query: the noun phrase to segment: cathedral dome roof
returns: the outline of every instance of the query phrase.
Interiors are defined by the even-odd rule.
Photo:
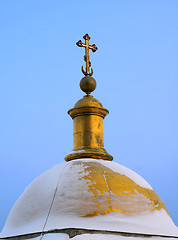
[[[103,121],[109,111],[103,107],[99,101],[89,94],[96,89],[96,83],[95,79],[91,77],[93,73],[89,59],[89,49],[94,52],[98,49],[95,44],[89,45],[90,36],[87,34],[84,36],[85,44],[80,40],[77,42],[77,46],[86,48],[84,59],[86,63],[86,71],[82,66],[82,71],[85,75],[80,82],[81,90],[87,94],[75,104],[74,108],[67,111],[73,120],[73,150],[65,158],[66,162],[58,165],[45,172],[29,185],[17,201],[11,211],[1,234],[0,239],[21,240],[27,239],[40,240],[44,237],[47,240],[68,240],[69,238],[75,240],[87,240],[133,239],[138,238],[141,240],[147,237],[153,237],[152,240],[164,239],[178,238],[178,229],[174,224],[163,202],[149,184],[141,177],[131,170],[123,166],[112,161],[113,157],[108,153],[104,147]]]
[[[39,232],[46,232],[59,229],[74,228],[89,229],[111,231],[161,235],[178,236],[178,231],[171,218],[164,204],[160,198],[148,183],[140,176],[131,170],[121,165],[111,161],[90,159],[79,159],[60,164],[45,172],[29,185],[17,201],[11,211],[7,220],[1,236],[13,236]]]

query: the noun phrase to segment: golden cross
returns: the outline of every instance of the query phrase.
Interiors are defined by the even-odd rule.
[[[93,72],[93,70],[91,67],[91,71],[90,73],[91,62],[89,60],[89,49],[90,49],[94,52],[98,49],[95,44],[91,45],[89,45],[89,42],[90,38],[88,34],[86,34],[82,37],[85,39],[85,44],[80,40],[75,44],[80,47],[85,47],[85,53],[84,60],[86,63],[86,70],[85,72],[82,65],[82,71],[85,76],[88,76],[86,75],[92,76]]]

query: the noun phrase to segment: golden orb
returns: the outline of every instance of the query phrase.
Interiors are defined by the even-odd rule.
[[[86,76],[82,78],[80,82],[80,86],[81,90],[87,94],[88,95],[95,90],[96,86],[96,82],[94,78],[90,76]]]

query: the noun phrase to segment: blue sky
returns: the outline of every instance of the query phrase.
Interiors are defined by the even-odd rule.
[[[79,88],[79,82],[82,77],[81,68],[83,61],[84,49],[78,47],[74,44],[87,32],[91,38],[91,44],[95,43],[98,47],[98,51],[91,54],[92,65],[97,83],[97,87],[93,95],[111,112],[104,121],[105,141],[105,147],[110,154],[114,156],[114,161],[124,165],[137,172],[149,182],[165,203],[176,225],[178,225],[178,125],[178,24],[178,0],[132,0],[90,1],[30,0],[24,1],[0,0],[0,27],[1,31],[0,46],[0,107],[1,111],[0,126],[0,187],[1,191],[0,206],[0,230],[2,229],[9,212],[16,200],[24,190],[26,186],[44,171],[59,163],[63,162],[65,156],[72,150],[72,121],[66,112],[84,95]]]

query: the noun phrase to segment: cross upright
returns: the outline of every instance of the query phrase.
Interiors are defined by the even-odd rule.
[[[85,47],[85,53],[84,60],[86,63],[86,70],[85,72],[82,65],[82,71],[85,76],[89,75],[90,76],[94,75],[93,74],[93,70],[91,67],[91,73],[90,71],[91,63],[89,59],[89,49],[90,49],[94,52],[98,49],[95,44],[91,45],[89,45],[89,42],[90,38],[88,34],[86,34],[82,37],[85,39],[85,44],[80,40],[75,44],[80,47]]]

